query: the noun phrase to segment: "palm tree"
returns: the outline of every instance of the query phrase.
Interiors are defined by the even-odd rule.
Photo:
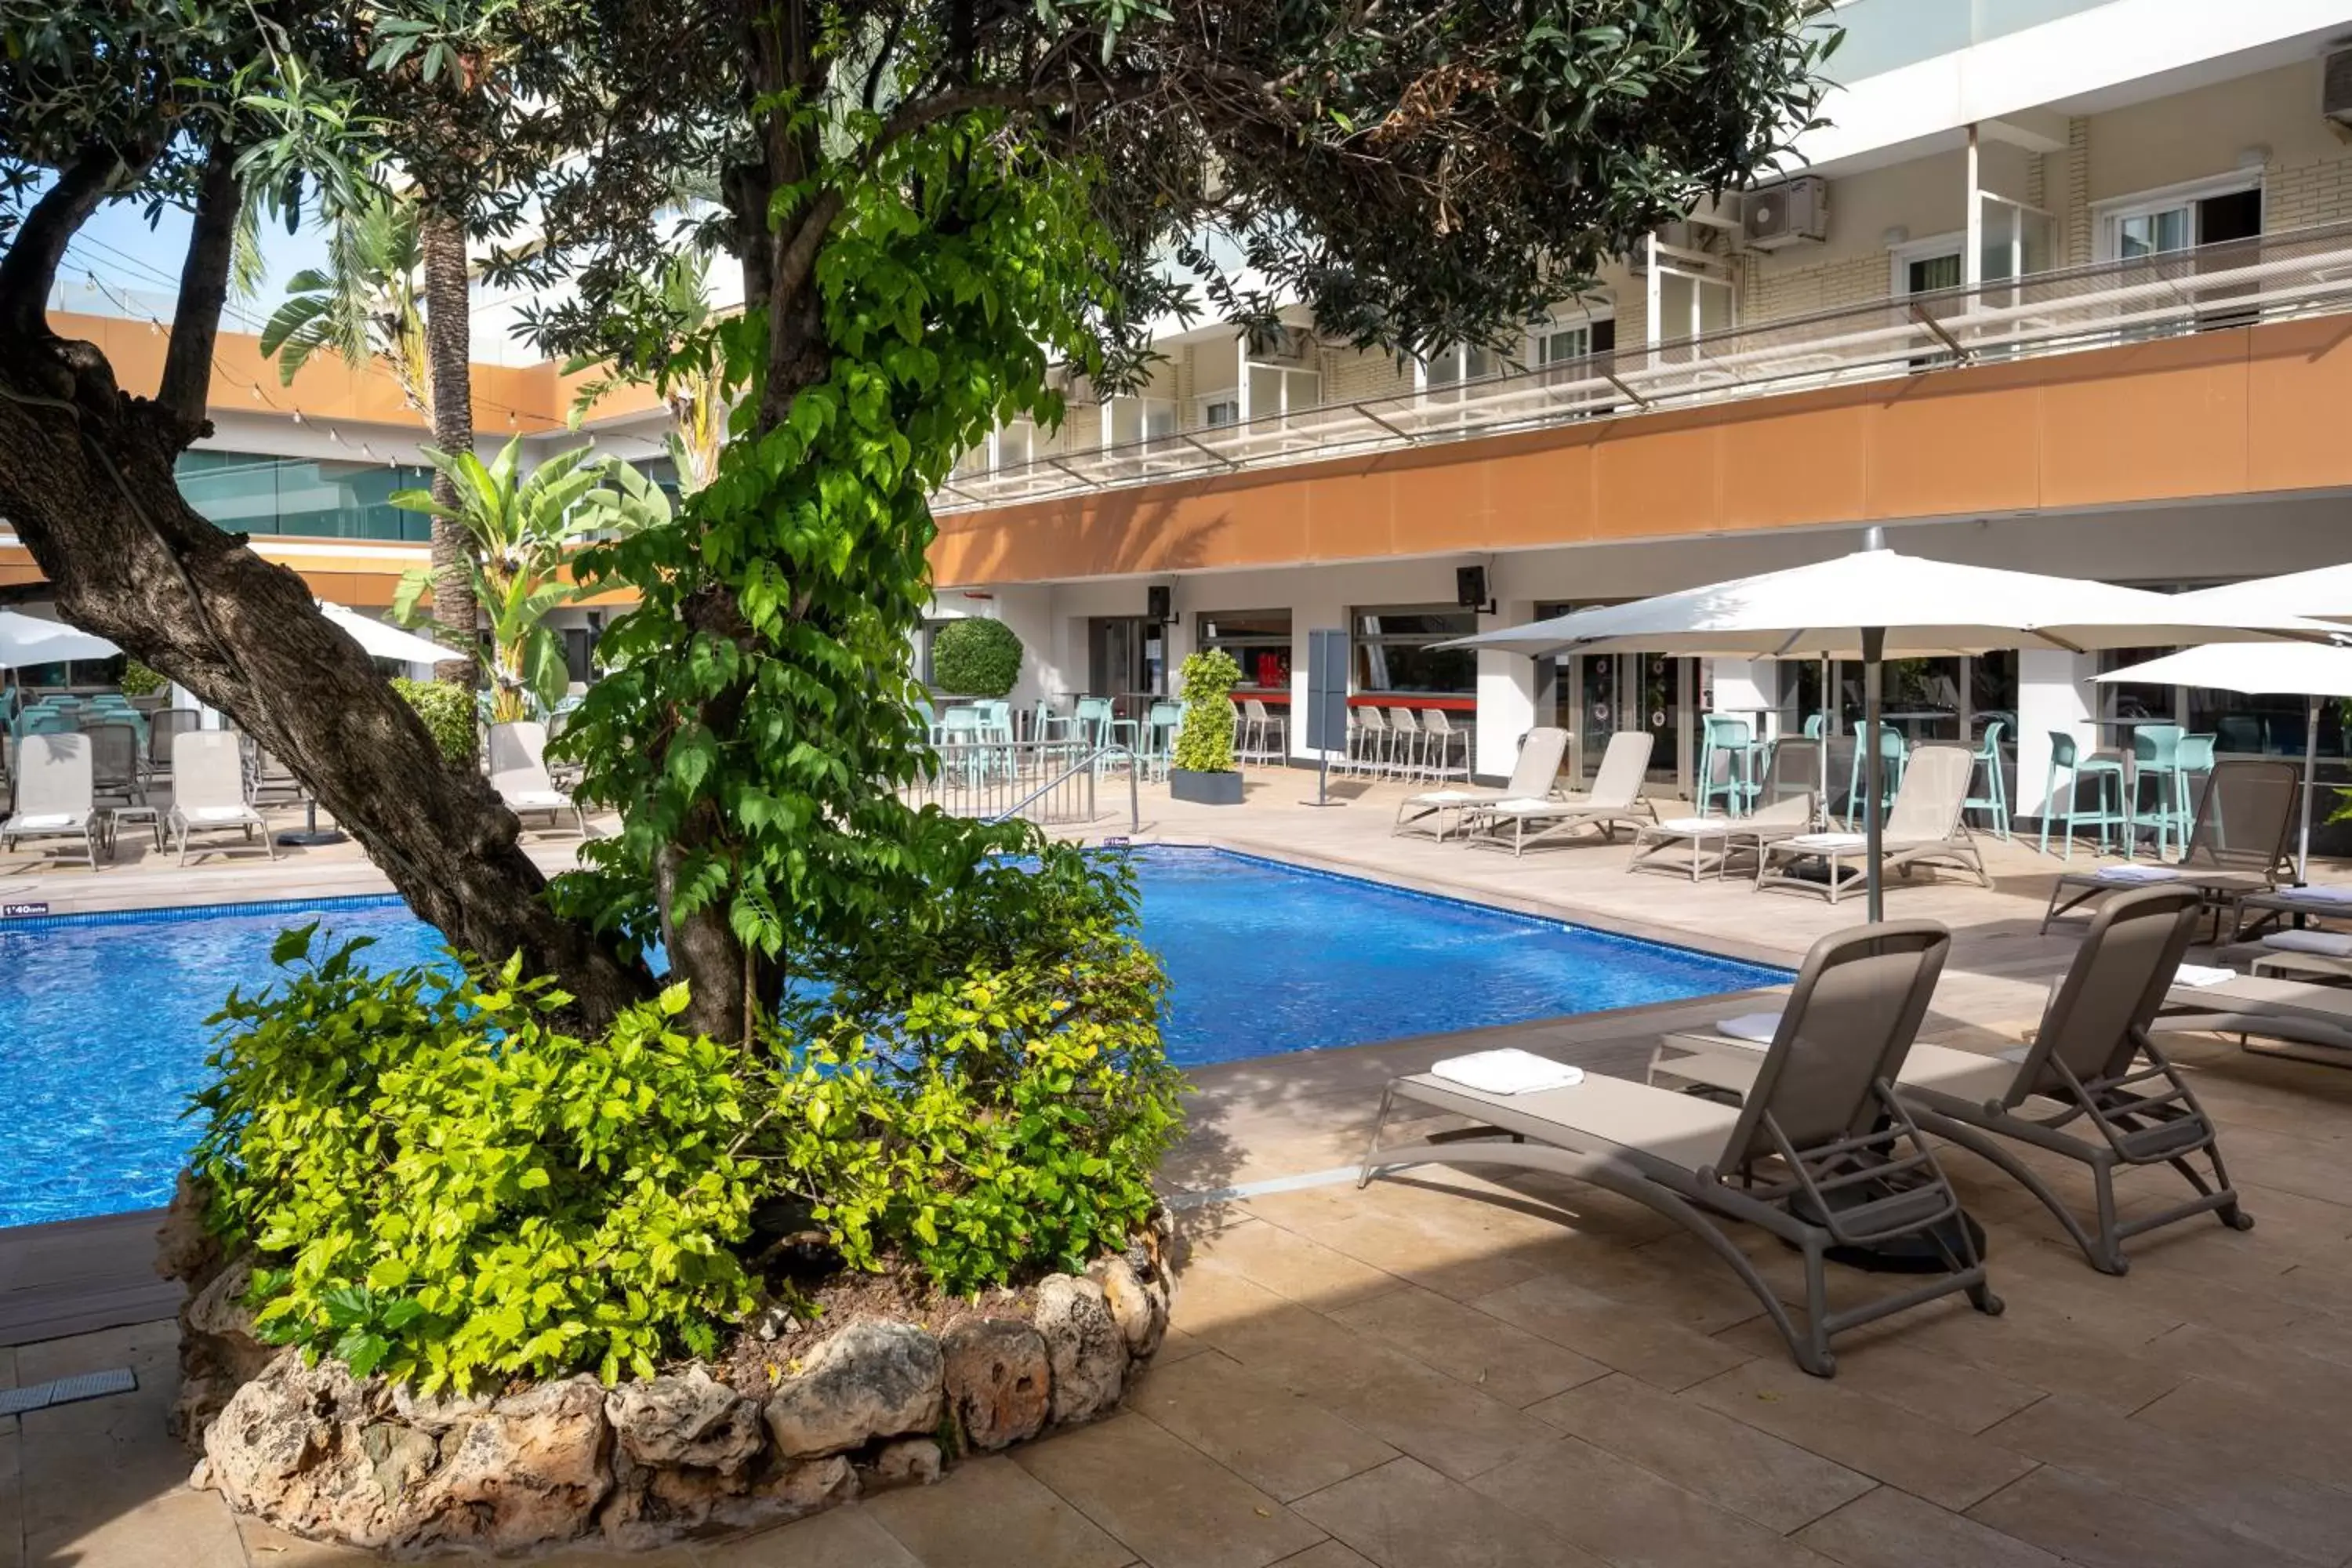
[[[335,353],[351,364],[381,363],[392,374],[409,405],[429,420],[432,415],[419,272],[424,259],[414,204],[371,184],[361,206],[331,216],[327,268],[299,270],[288,282],[288,298],[264,324],[258,343],[263,356],[276,359],[282,384],[290,384],[303,365],[322,350]]]
[[[486,466],[475,453],[425,449],[436,470],[436,489],[397,491],[389,499],[395,507],[426,513],[462,531],[467,540],[468,593],[488,612],[490,647],[485,656],[493,723],[522,720],[560,701],[568,679],[562,644],[546,620],[550,611],[582,595],[583,590],[568,571],[573,553],[592,537],[615,537],[671,521],[669,501],[660,488],[619,458],[593,463],[588,447],[553,455],[519,479],[520,438],[516,437]],[[411,621],[429,580],[438,603],[439,579],[420,567],[404,577],[393,605],[396,618]],[[442,479],[457,499],[454,507],[438,500]]]

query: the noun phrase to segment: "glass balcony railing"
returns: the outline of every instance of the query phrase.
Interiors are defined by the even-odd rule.
[[[2352,313],[2352,223],[2339,223],[2116,262],[2035,273],[1726,331],[1390,396],[1297,409],[1241,423],[1055,455],[988,473],[956,476],[932,500],[942,514],[1565,425],[1948,370],[1974,363],[2059,354],[2264,321]]]
[[[1825,68],[1829,79],[1845,85],[2096,7],[2115,0],[1850,0],[1819,21],[1818,26],[1843,26],[1847,35]]]

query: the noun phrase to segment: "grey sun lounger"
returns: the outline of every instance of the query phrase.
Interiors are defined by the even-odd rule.
[[[1726,875],[1744,856],[1760,859],[1764,845],[1810,833],[1818,818],[1820,745],[1812,740],[1784,739],[1773,742],[1756,810],[1747,817],[1712,816],[1673,818],[1643,824],[1637,828],[1628,872],[1649,870],[1687,875],[1694,883],[1706,875]]]
[[[2325,883],[2284,887],[2247,894],[2237,899],[2233,940],[2257,936],[2268,926],[2296,918],[2352,921],[2352,884]]]
[[[1589,827],[1598,828],[1602,840],[1612,840],[1619,826],[1634,827],[1657,820],[1654,809],[1642,795],[1655,738],[1646,731],[1613,732],[1590,790],[1584,796],[1559,800],[1526,796],[1492,801],[1473,809],[1466,823],[1469,844],[1488,847],[1508,847],[1517,858],[1528,847],[1560,840]]]
[[[1991,885],[1974,838],[1965,821],[1965,806],[1976,758],[1969,748],[1951,743],[1927,743],[1913,749],[1882,830],[1883,866],[1907,878],[1917,867],[1948,866],[1972,874],[1982,887]],[[1867,880],[1868,847],[1866,835],[1826,831],[1792,836],[1761,846],[1757,888],[1791,888],[1823,895],[1832,903]],[[1822,878],[1802,874],[1809,866],[1823,869]]]
[[[2045,934],[2053,921],[2103,895],[2161,883],[2185,885],[2198,889],[2215,916],[2251,897],[2275,893],[2284,876],[2292,876],[2293,860],[2289,847],[2301,783],[2299,764],[2279,760],[2245,758],[2219,761],[2205,784],[2182,859],[2173,866],[2139,868],[2109,867],[2094,871],[2063,873],[2054,882],[2041,929]]]
[[[1505,800],[1549,798],[1556,789],[1559,772],[1570,738],[1566,731],[1554,727],[1538,727],[1524,738],[1509,780],[1502,790],[1442,789],[1414,794],[1401,803],[1391,836],[1424,836],[1443,840],[1464,826],[1466,815],[1478,807]]]
[[[2122,1243],[2130,1237],[2208,1212],[2236,1230],[2252,1227],[2223,1165],[2216,1128],[2188,1084],[2150,1037],[2199,920],[2202,902],[2196,889],[2166,888],[2134,891],[2109,900],[2095,916],[2074,961],[2051,997],[2033,1042],[2019,1056],[2005,1090],[1992,1097],[1906,1082],[1899,1092],[1921,1126],[1991,1162],[2040,1199],[2097,1269],[2115,1275],[2128,1270]],[[2193,1197],[2155,1213],[2123,1221],[2117,1213],[2114,1177],[2120,1169],[2168,1165],[2194,1189]],[[2095,1211],[2088,1226],[2012,1149],[2020,1143],[2087,1165],[2095,1185]]]
[[[236,847],[202,842],[193,847],[199,851],[253,847],[256,833],[259,833],[259,847],[273,859],[278,858],[275,840],[264,817],[248,799],[242,738],[232,731],[196,731],[182,733],[173,744],[173,803],[163,826],[176,846],[179,864],[186,865],[192,835],[210,835],[236,829],[242,837]]]
[[[13,852],[19,843],[66,840],[79,844],[92,871],[97,871],[104,823],[95,805],[93,761],[89,738],[79,732],[26,735],[16,742],[14,810],[0,825],[0,853]]]
[[[2166,995],[2164,1009],[2150,1026],[2157,1032],[2208,1032],[2237,1036],[2242,1047],[2250,1048],[2252,1037],[2326,1048],[2332,1055],[2317,1058],[2336,1065],[2352,1065],[2352,1056],[2336,1064],[2332,1052],[2352,1052],[2352,989],[2303,980],[2268,975],[2236,975],[2210,984],[2174,984]]]
[[[1642,1204],[1688,1229],[1728,1265],[1758,1299],[1803,1371],[1826,1377],[1835,1371],[1831,1342],[1838,1332],[1950,1293],[1964,1292],[1980,1311],[2000,1311],[1942,1168],[1894,1089],[1950,946],[1949,932],[1927,921],[1864,927],[1826,936],[1810,952],[1743,1107],[1595,1074],[1570,1087],[1515,1095],[1487,1094],[1426,1072],[1395,1079],[1387,1087],[1358,1184],[1396,1167],[1430,1163],[1541,1171],[1588,1182]],[[1836,1310],[1828,1302],[1827,1255],[1833,1247],[1867,1247],[1922,1236],[1941,1254],[1945,1270],[1910,1289]],[[1801,1326],[1726,1227],[1731,1222],[1754,1225],[1802,1254],[1806,1298]],[[1394,1109],[1405,1104],[1469,1118],[1472,1128],[1389,1146],[1380,1141]]]

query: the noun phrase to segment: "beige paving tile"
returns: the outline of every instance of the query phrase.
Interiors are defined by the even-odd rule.
[[[1589,1291],[1553,1275],[1544,1275],[1479,1300],[1475,1305],[1481,1310],[1614,1369],[1664,1389],[1679,1389],[1717,1375],[1748,1358],[1745,1351]]]
[[[1969,1517],[2013,1538],[2021,1539],[2087,1568],[2243,1568],[2295,1561],[2242,1537],[2046,1464],[1969,1510]]]
[[[234,1523],[248,1561],[256,1568],[345,1568],[382,1561],[376,1554],[349,1547],[304,1540],[257,1520],[237,1517]]]
[[[1193,1252],[1194,1265],[1209,1264],[1238,1274],[1289,1300],[1312,1307],[1331,1308],[1402,1288],[1402,1280],[1307,1237],[1270,1223],[1232,1227],[1197,1243]]]
[[[1948,1356],[1913,1347],[1890,1335],[1864,1334],[1843,1336],[1836,1342],[1836,1387],[1876,1399],[1962,1432],[1978,1432],[2045,1395],[2043,1390]],[[1770,1322],[1759,1320],[1727,1331],[1716,1338],[1768,1363],[1793,1369],[1785,1343]]]
[[[1818,1568],[1823,1560],[1759,1523],[1718,1506],[1658,1475],[1572,1436],[1567,1436],[1472,1481],[1473,1489],[1549,1527],[1573,1544],[1621,1568]]]
[[[1007,1457],[994,1456],[960,1463],[936,1485],[891,1491],[858,1504],[927,1568],[1034,1568],[1050,1563],[1059,1568],[1120,1568],[1133,1559],[1130,1552]]]
[[[1601,1562],[1540,1525],[1406,1457],[1303,1499],[1296,1506],[1300,1513],[1381,1568],[1598,1568]]]
[[[1309,1310],[1220,1262],[1202,1260],[1188,1264],[1181,1272],[1171,1307],[1171,1328],[1213,1345],[1220,1330],[1239,1323],[1303,1316]]]
[[[2032,1469],[2033,1462],[1991,1441],[1962,1434],[1832,1381],[1812,1377],[1786,1362],[1760,1358],[1684,1392],[1682,1395],[1843,1466],[1899,1488],[1949,1510],[1963,1510]]]
[[[1335,1320],[1507,1402],[1523,1406],[1610,1373],[1609,1367],[1431,1290],[1410,1287],[1331,1313]]]
[[[1127,1404],[1274,1497],[1288,1500],[1395,1458],[1398,1451],[1300,1394],[1246,1369],[1216,1351],[1204,1349],[1202,1353],[1171,1365],[1154,1365],[1129,1391]]]
[[[1851,1568],[2062,1568],[2061,1560],[2040,1548],[1933,1505],[1892,1487],[1881,1487],[1797,1532],[1793,1540]]]
[[[1373,1568],[1365,1558],[1336,1540],[1328,1540],[1282,1562],[1276,1568]]]
[[[584,1542],[530,1559],[534,1568],[621,1568],[625,1563],[629,1568],[700,1568],[698,1560],[685,1545],[658,1548],[641,1553],[622,1553],[608,1549],[593,1537]],[[271,1560],[264,1556],[250,1559],[256,1568],[266,1568]],[[375,1562],[383,1560],[371,1558],[364,1561]]]
[[[1126,1413],[1012,1451],[1015,1462],[1155,1568],[1264,1568],[1319,1541],[1323,1532],[1164,1429],[1132,1413]]]
[[[16,1421],[12,1416],[0,1424],[0,1568],[23,1568],[25,1546],[18,1435],[15,1430]]]
[[[2133,1424],[2168,1434],[2180,1441],[2222,1449],[2238,1460],[2352,1490],[2352,1453],[2344,1437],[2346,1407],[2322,1394],[2328,1384],[2316,1382],[2300,1396],[2283,1398],[2273,1393],[2245,1391],[2216,1381],[2194,1377],[2133,1415]]]
[[[135,1505],[113,1509],[73,1525],[42,1531],[27,1531],[25,1555],[28,1564],[76,1565],[79,1568],[246,1568],[247,1560],[227,1506],[215,1494],[183,1490],[148,1498]]]
[[[778,1528],[732,1541],[694,1546],[693,1554],[699,1568],[923,1568],[923,1564],[880,1524],[869,1508],[850,1503]]]
[[[1630,1376],[1619,1374],[1567,1392],[1533,1408],[1533,1413],[1600,1447],[1631,1460],[1732,1510],[1785,1534],[1866,1491],[1874,1484],[1867,1477],[1691,1401],[1664,1394]]]
[[[1171,1326],[1164,1333],[1161,1343],[1153,1354],[1152,1364],[1156,1366],[1171,1365],[1208,1350],[1206,1345],[1182,1330]]]
[[[2126,1342],[2096,1319],[2050,1305],[2031,1289],[2007,1290],[2000,1286],[1996,1256],[1994,1283],[2007,1303],[2007,1312],[1996,1320],[1974,1311],[1958,1299],[1865,1326],[1839,1339],[1840,1370],[1877,1344],[1898,1344],[1926,1355],[1988,1370],[2015,1384],[2074,1394],[2126,1414],[2177,1387],[2189,1373],[2168,1358],[2141,1351],[2142,1341]]]
[[[2184,1321],[2253,1336],[2273,1334],[2308,1314],[2309,1309],[2281,1298],[2276,1289],[2250,1289],[2216,1277],[2206,1257],[2192,1263],[2164,1257],[2133,1258],[2134,1266],[2126,1277],[2103,1276],[2089,1268],[2078,1250],[2041,1243],[2004,1252],[1996,1262],[1997,1286],[2012,1293],[2030,1290],[2046,1300],[2067,1302],[2086,1317],[2097,1317],[2126,1335],[2170,1319],[2142,1341],[2147,1343]]]
[[[2146,1346],[2145,1354],[2168,1357],[2200,1379],[2223,1383],[2263,1397],[2271,1410],[2309,1402],[2326,1409],[2352,1409],[2352,1366],[2293,1348],[2282,1336],[2254,1336],[2229,1333],[2189,1322]]]

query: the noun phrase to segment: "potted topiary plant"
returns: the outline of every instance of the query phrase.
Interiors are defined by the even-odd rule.
[[[935,634],[932,644],[932,684],[945,694],[989,700],[1001,699],[1010,692],[1019,677],[1024,647],[1016,634],[1000,621],[978,616],[950,621]]]
[[[1171,795],[1174,799],[1202,805],[1239,805],[1244,800],[1243,780],[1234,764],[1231,693],[1243,672],[1232,656],[1219,647],[1190,654],[1180,668],[1184,710],[1174,745],[1170,773]]]

